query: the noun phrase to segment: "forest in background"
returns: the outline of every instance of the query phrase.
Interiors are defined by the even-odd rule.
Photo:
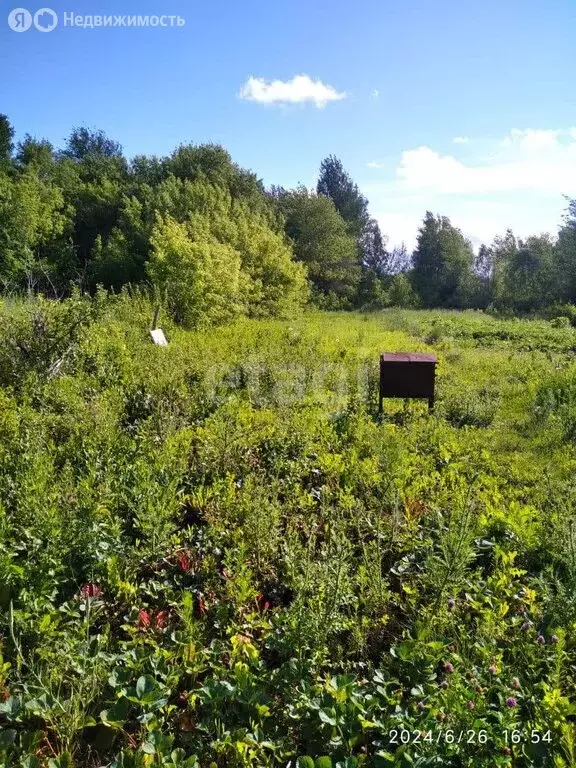
[[[75,287],[93,293],[99,285],[118,293],[124,285],[149,284],[163,297],[174,319],[192,329],[241,317],[284,317],[309,303],[321,309],[381,309],[389,306],[435,308],[479,308],[505,313],[536,313],[566,316],[576,325],[576,214],[576,201],[568,202],[565,221],[556,235],[539,234],[520,240],[510,231],[474,252],[471,244],[449,219],[426,211],[413,254],[404,247],[388,249],[386,236],[369,212],[369,204],[338,158],[329,156],[321,162],[317,189],[265,187],[255,174],[238,166],[223,147],[213,144],[180,146],[168,157],[139,155],[127,161],[121,146],[101,131],[75,127],[62,149],[27,134],[18,144],[9,118],[0,114],[0,286],[5,294],[34,293],[61,299]]]

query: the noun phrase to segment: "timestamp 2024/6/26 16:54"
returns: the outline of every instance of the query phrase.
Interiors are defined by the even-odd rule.
[[[387,735],[389,745],[426,744],[487,744],[491,737],[488,731],[482,729],[478,730],[471,729],[463,730],[441,728],[427,731],[415,731],[404,729],[390,730]],[[532,730],[528,731],[509,729],[505,729],[500,733],[499,744],[512,745],[528,743],[535,744],[550,744],[552,740],[551,730]]]

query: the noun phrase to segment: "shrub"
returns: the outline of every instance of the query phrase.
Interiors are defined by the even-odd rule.
[[[242,312],[242,283],[240,255],[230,246],[221,244],[210,239],[193,239],[187,226],[167,216],[163,219],[158,217],[151,239],[152,255],[147,267],[148,273],[154,285],[161,293],[165,293],[170,309],[178,322],[189,328],[196,328],[214,323],[226,322]]]
[[[456,427],[472,426],[483,428],[491,426],[497,413],[500,400],[498,395],[486,389],[475,391],[471,388],[459,388],[448,395],[444,395],[440,400],[438,411],[445,418],[447,422]]]
[[[0,383],[4,386],[20,386],[27,375],[33,373],[45,380],[72,366],[82,332],[102,313],[106,295],[100,292],[94,301],[82,296],[77,291],[71,298],[60,302],[48,300],[38,297],[31,302],[3,302],[0,306],[0,326],[2,330],[2,343],[0,347]]]

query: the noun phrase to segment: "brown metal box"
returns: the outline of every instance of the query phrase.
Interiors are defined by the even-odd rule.
[[[383,398],[423,398],[428,400],[429,408],[433,410],[435,391],[435,368],[438,360],[434,355],[422,353],[383,353],[380,357],[380,391],[379,408],[382,413]]]

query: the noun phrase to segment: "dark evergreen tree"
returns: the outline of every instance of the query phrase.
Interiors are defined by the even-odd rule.
[[[352,180],[350,176],[344,169],[339,159],[332,155],[322,161],[320,168],[320,174],[317,186],[317,193],[331,198],[337,210],[347,224],[349,231],[355,238],[360,239],[369,219],[367,199],[361,194],[357,186]]]

